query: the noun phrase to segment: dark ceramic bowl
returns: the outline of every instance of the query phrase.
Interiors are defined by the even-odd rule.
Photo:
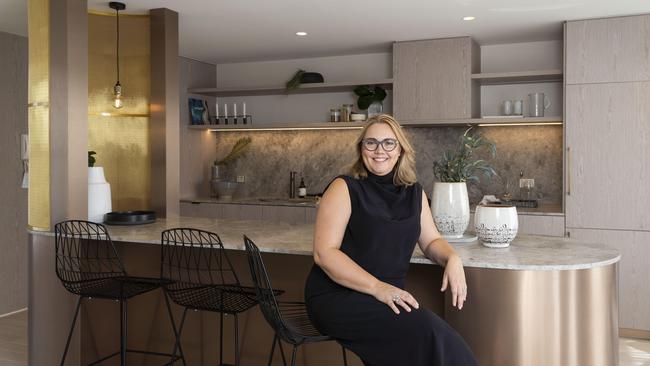
[[[109,225],[136,225],[147,224],[155,222],[156,216],[154,211],[116,211],[105,214],[105,223]]]

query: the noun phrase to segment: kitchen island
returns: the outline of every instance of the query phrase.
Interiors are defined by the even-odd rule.
[[[468,299],[462,311],[452,308],[448,297],[439,292],[442,269],[425,258],[416,248],[407,280],[407,289],[413,293],[422,305],[431,309],[447,320],[467,341],[482,365],[617,365],[618,359],[617,266],[620,256],[617,251],[603,246],[554,237],[520,236],[506,249],[487,249],[478,243],[454,244],[465,265],[468,281]],[[180,217],[163,219],[148,225],[123,227],[109,226],[109,233],[118,246],[129,273],[140,275],[158,275],[160,231],[176,227],[192,227],[218,233],[244,283],[249,283],[242,234],[249,236],[263,251],[274,286],[286,290],[286,299],[300,299],[305,278],[312,264],[311,253],[313,224],[294,225],[275,222]],[[61,353],[75,300],[65,292],[55,276],[53,265],[53,234],[48,232],[31,232],[30,248],[30,357],[34,365]],[[132,302],[130,324],[130,345],[165,351],[172,343],[160,294],[152,294]],[[104,301],[94,301],[85,306],[77,352],[83,361],[92,359],[98,354],[105,354],[116,347],[115,324],[105,319],[108,314],[117,313]],[[218,359],[218,315],[201,313],[192,318],[188,316],[188,327],[182,336],[188,365],[208,365]],[[267,356],[273,335],[258,310],[254,309],[240,319],[242,364],[262,364]],[[310,346],[301,351],[299,362],[314,365],[340,364],[341,360],[335,344]],[[226,332],[226,356],[231,357],[231,335]],[[143,364],[153,364],[159,360],[142,359]],[[51,311],[54,303],[59,312]],[[356,359],[350,364],[361,364]]]

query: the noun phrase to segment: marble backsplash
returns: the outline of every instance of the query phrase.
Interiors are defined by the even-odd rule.
[[[215,158],[226,156],[238,138],[249,136],[253,140],[247,152],[228,168],[228,175],[234,180],[236,175],[245,176],[245,183],[238,188],[236,197],[288,197],[289,171],[298,171],[297,187],[302,175],[309,194],[321,193],[335,176],[344,172],[346,168],[354,159],[354,142],[361,130],[330,130],[325,131],[265,131],[216,133]],[[483,127],[478,130],[487,138],[495,142],[497,147],[497,156],[490,161],[500,177],[489,179],[482,177],[480,183],[468,185],[470,200],[477,203],[484,194],[503,195],[508,187],[515,198],[519,198],[518,178],[522,170],[525,178],[535,178],[535,194],[538,199],[550,203],[560,203],[562,199],[562,126],[546,126]],[[446,149],[454,149],[466,127],[437,127],[411,128],[405,130],[416,150],[418,180],[430,196],[434,180],[432,165]],[[479,156],[489,158],[488,154],[482,152]]]

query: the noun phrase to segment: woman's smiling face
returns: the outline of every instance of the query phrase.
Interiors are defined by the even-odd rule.
[[[395,134],[389,125],[385,123],[373,123],[366,131],[361,148],[362,159],[367,170],[373,174],[380,176],[386,175],[392,171],[398,161],[401,152],[401,148]],[[386,151],[387,146],[391,146],[395,143],[393,151]],[[368,147],[372,148],[377,147],[374,151],[369,150]]]

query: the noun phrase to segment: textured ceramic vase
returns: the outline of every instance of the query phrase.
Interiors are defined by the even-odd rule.
[[[447,239],[453,239],[462,238],[469,224],[470,214],[469,202],[466,184],[465,182],[450,183],[436,182],[434,184],[432,196],[431,209],[434,221],[439,232]]]
[[[477,205],[475,213],[475,228],[478,238],[484,246],[492,248],[504,248],[509,246],[511,241],[516,237],[518,229],[518,219],[516,207],[512,206],[494,205]]]
[[[88,220],[92,222],[103,223],[105,214],[112,211],[110,185],[105,179],[103,167],[89,167],[88,174]]]

